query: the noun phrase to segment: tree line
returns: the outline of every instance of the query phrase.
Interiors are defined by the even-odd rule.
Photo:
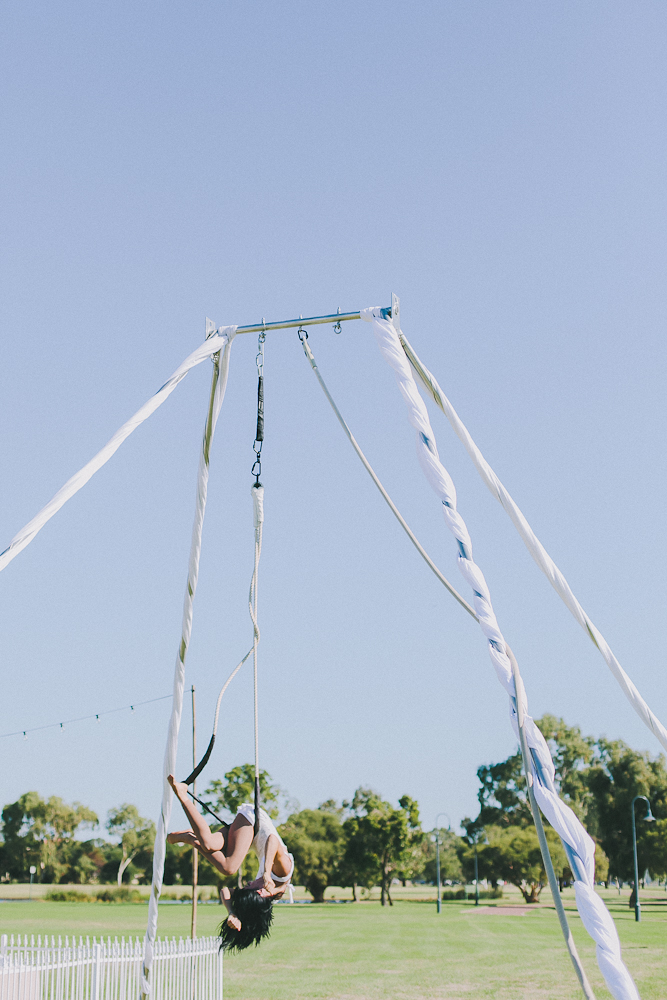
[[[436,882],[436,834],[439,841],[441,882],[462,883],[477,875],[495,886],[506,881],[518,887],[528,902],[536,901],[547,881],[528,803],[519,750],[502,762],[479,767],[478,816],[461,820],[462,837],[449,830],[423,830],[417,802],[406,794],[394,805],[369,788],[359,787],[349,801],[326,800],[314,809],[293,809],[278,829],[296,860],[295,880],[320,902],[328,886],[351,887],[354,900],[365,890],[380,887],[382,904],[392,904],[391,887],[394,882]],[[559,791],[596,841],[596,880],[632,880],[631,802],[635,795],[647,795],[657,823],[643,823],[638,809],[637,834],[640,869],[658,878],[667,877],[667,771],[664,758],[633,750],[623,742],[583,736],[579,728],[547,714],[536,722],[550,746],[555,761]],[[3,809],[0,849],[0,878],[4,881],[27,881],[31,865],[37,869],[36,880],[51,883],[150,883],[155,826],[128,803],[109,811],[105,825],[111,839],[82,839],[82,831],[98,824],[98,815],[79,803],[69,805],[56,796],[46,799],[30,791]],[[211,782],[202,797],[214,812],[233,816],[242,803],[253,799],[254,768],[246,763]],[[189,884],[191,877],[191,850],[181,845],[167,845],[165,884]],[[277,820],[284,794],[265,771],[260,774],[263,807]],[[551,827],[546,829],[554,866],[563,884],[572,878],[561,842]],[[199,883],[212,885],[226,882],[210,865],[201,864]],[[255,862],[250,856],[238,876],[238,881],[253,877]]]

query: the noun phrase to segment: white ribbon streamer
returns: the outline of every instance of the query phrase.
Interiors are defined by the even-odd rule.
[[[197,585],[209,472],[209,450],[227,385],[230,349],[237,327],[228,327],[222,335],[216,335],[218,348],[222,350],[218,365],[218,374],[203,438],[198,471],[195,515],[192,534],[187,583],[184,601],[181,640],[175,663],[172,710],[169,724],[163,771],[163,790],[161,810],[155,837],[152,880],[147,927],[144,943],[141,988],[142,997],[147,997],[151,990],[150,977],[157,929],[158,903],[163,881],[167,834],[174,795],[167,779],[168,774],[175,772],[178,741],[182,709],[185,674],[185,660],[192,630],[193,604]],[[216,338],[212,337],[205,344],[210,345]]]
[[[524,690],[516,692],[510,662],[505,649],[505,642],[493,610],[489,590],[481,570],[472,560],[472,544],[466,525],[456,507],[456,491],[450,476],[440,461],[427,410],[416,384],[412,371],[392,322],[383,318],[379,306],[361,311],[361,318],[371,323],[381,353],[394,371],[401,394],[408,409],[408,417],[416,432],[417,454],[424,473],[442,502],[446,522],[457,540],[459,550],[458,563],[460,571],[472,588],[474,607],[487,642],[490,656],[499,679],[509,695],[511,720],[518,738],[516,699],[520,698],[525,719],[524,730],[533,764],[534,792],[541,810],[563,841],[573,869],[577,906],[586,929],[596,943],[598,963],[610,991],[617,1000],[639,1000],[639,994],[622,959],[617,931],[611,916],[594,889],[594,843],[570,808],[561,801],[554,788],[555,770],[549,749],[541,733],[528,713]]]
[[[406,354],[423,383],[445,415],[470,456],[481,478],[491,493],[500,503],[510,518],[530,554],[579,624],[587,633],[600,652],[634,710],[667,751],[667,730],[652,711],[615,656],[604,638],[590,619],[573,593],[567,581],[534,533],[522,512],[483,456],[453,406],[440,387],[432,373],[422,364],[404,335],[399,333],[400,341]]]
[[[119,429],[107,443],[85,466],[72,476],[45,506],[14,536],[9,545],[0,555],[0,572],[4,569],[33,539],[42,528],[72,496],[76,494],[113,455],[132,432],[150,416],[166,399],[191,369],[222,349],[236,333],[236,326],[220,329],[191,354],[179,367],[159,390]]]

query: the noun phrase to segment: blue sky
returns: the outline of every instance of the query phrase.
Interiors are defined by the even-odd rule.
[[[26,4],[6,5],[2,37],[1,451],[0,548],[157,388],[203,338],[205,315],[224,325],[388,304],[393,290],[401,297],[404,330],[655,712],[665,722],[665,327],[667,14],[662,4],[402,3]],[[265,539],[261,571],[261,763],[302,807],[370,785],[393,801],[406,792],[419,800],[426,825],[443,809],[454,823],[476,809],[476,767],[514,751],[505,695],[495,678],[480,631],[434,580],[389,514],[329,411],[292,331],[270,334],[266,343]],[[207,404],[210,364],[202,365],[0,576],[3,734],[169,694],[180,629],[199,443]],[[439,412],[432,421],[501,624],[520,662],[533,716],[550,711],[583,728],[657,752],[659,747],[628,706],[600,657],[542,577]],[[233,346],[228,392],[213,448],[210,494],[187,680],[197,686],[200,746],[207,741],[218,685],[250,644],[247,591],[252,564],[251,464],[254,429],[256,338],[246,336]],[[169,702],[0,743],[3,804],[29,789],[83,801],[101,814],[127,800],[156,817]],[[310,343],[338,404],[391,495],[445,574],[457,584],[456,548],[420,469],[400,396],[365,323],[312,330]],[[252,756],[252,696],[249,670],[229,689],[210,777]],[[185,712],[180,768],[189,767],[189,715]]]

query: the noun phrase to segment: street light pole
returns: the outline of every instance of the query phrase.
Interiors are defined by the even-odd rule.
[[[474,854],[475,882],[475,905],[479,907],[479,888],[478,865],[477,837],[477,832],[475,835],[474,848]]]
[[[441,887],[440,864],[440,851],[439,828],[438,824],[441,816],[445,816],[448,820],[448,829],[451,829],[451,821],[447,813],[441,812],[436,817],[436,872],[437,894],[437,913],[441,913]]]
[[[637,849],[636,826],[635,809],[635,802],[639,800],[645,801],[647,805],[647,813],[644,818],[645,821],[649,822],[654,820],[651,810],[649,799],[646,796],[638,795],[633,798],[631,808],[632,823],[633,845],[634,877],[635,907],[635,922],[641,922],[641,908],[639,898],[638,860]]]

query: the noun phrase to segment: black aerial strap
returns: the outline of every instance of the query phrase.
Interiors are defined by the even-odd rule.
[[[192,793],[193,792],[188,791],[188,793],[192,799],[204,808],[208,813],[214,817],[216,821],[224,827],[228,826],[212,809],[209,805],[204,802]]]
[[[183,780],[186,785],[192,785],[208,762],[210,758],[217,734],[213,733],[206,751],[204,755],[189,776]]]

